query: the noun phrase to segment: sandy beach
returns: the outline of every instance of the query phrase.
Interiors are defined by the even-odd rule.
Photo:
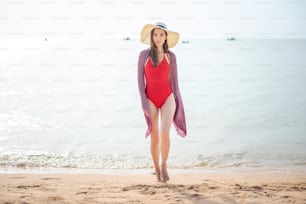
[[[68,173],[62,174],[51,174],[47,173],[39,174],[18,174],[0,174],[0,204],[28,204],[58,203],[67,204],[82,203],[86,204],[97,203],[205,203],[209,204],[230,203],[306,203],[306,173],[301,173],[241,172],[208,172],[204,173],[190,173],[184,174],[182,173],[171,175],[171,180],[167,183],[156,182],[154,175],[90,174],[74,174]]]

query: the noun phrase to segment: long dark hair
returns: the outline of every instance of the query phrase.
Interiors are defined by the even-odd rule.
[[[150,56],[152,60],[154,66],[156,67],[158,64],[158,59],[157,52],[156,48],[157,48],[153,40],[153,36],[155,28],[151,30],[150,37]],[[168,46],[167,39],[166,39],[163,45],[163,49],[165,53],[168,53],[169,51]],[[167,33],[168,32],[164,31],[166,35],[167,38]]]

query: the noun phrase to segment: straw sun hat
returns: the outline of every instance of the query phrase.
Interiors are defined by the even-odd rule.
[[[174,47],[177,43],[179,39],[179,33],[172,31],[168,30],[166,25],[163,23],[159,22],[155,24],[146,24],[143,28],[141,32],[141,42],[146,44],[150,45],[150,34],[151,30],[155,28],[159,28],[167,32],[167,38],[168,46],[169,48]]]

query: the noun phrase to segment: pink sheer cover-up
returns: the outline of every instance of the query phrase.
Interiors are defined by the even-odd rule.
[[[176,57],[174,53],[170,51],[169,51],[171,62],[170,61],[171,67],[171,72],[170,70],[171,75],[170,78],[172,90],[174,95],[176,104],[176,108],[173,120],[175,128],[177,132],[180,136],[185,137],[187,134],[185,115],[183,103],[178,84],[178,77],[177,70]],[[147,57],[148,58],[150,50],[148,49],[147,49],[140,52],[138,62],[138,86],[141,99],[142,108],[144,112],[145,119],[147,124],[147,130],[145,134],[146,138],[150,135],[152,128],[151,113],[147,98],[145,91],[146,85],[145,81],[144,68]]]

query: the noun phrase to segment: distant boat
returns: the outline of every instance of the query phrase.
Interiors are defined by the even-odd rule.
[[[132,39],[130,37],[125,37],[127,38],[122,39],[127,41],[130,40]]]
[[[182,40],[182,43],[190,43],[190,41],[188,40]]]
[[[230,37],[226,39],[229,41],[235,41],[236,40],[235,37]]]

